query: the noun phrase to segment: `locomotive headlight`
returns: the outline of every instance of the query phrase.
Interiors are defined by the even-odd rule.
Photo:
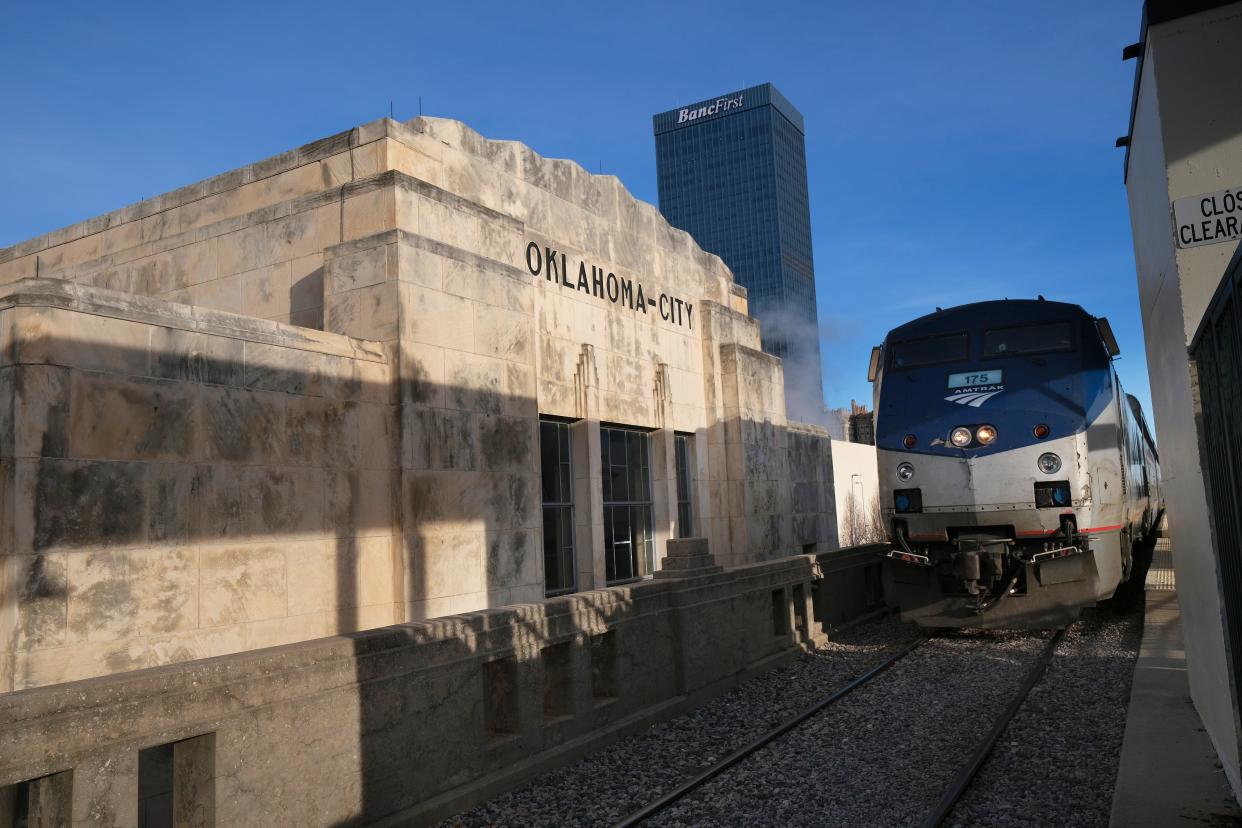
[[[995,427],[988,425],[982,425],[977,430],[975,436],[979,443],[986,445],[990,444],[995,441],[997,435],[997,431]]]
[[[908,481],[913,478],[915,471],[913,465],[907,462],[903,462],[896,467],[896,476],[902,481]]]
[[[1061,469],[1062,462],[1057,454],[1049,452],[1040,455],[1037,461],[1037,465],[1042,472],[1046,474],[1053,474],[1057,472]]]
[[[950,442],[955,446],[960,448],[969,445],[973,438],[970,429],[963,427],[958,427],[953,429],[950,435]]]

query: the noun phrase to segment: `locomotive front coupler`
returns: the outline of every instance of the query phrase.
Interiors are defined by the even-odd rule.
[[[993,589],[990,594],[985,596],[981,594],[977,596],[977,603],[974,609],[976,615],[982,615],[997,605],[1005,598],[1014,593],[1022,573],[1023,565],[1018,559],[1013,559],[1009,567],[1008,576],[998,581],[999,588]]]
[[[968,537],[953,539],[952,543],[956,551],[949,560],[953,575],[960,579],[967,594],[977,596],[990,592],[997,581],[1004,578],[1008,548],[1013,540],[1009,538]]]
[[[981,616],[993,608],[1006,597],[1014,593],[1022,576],[1026,564],[1013,537],[993,537],[967,536],[953,539],[952,543],[956,551],[950,559],[954,575],[960,579],[966,593],[974,598],[974,613]]]

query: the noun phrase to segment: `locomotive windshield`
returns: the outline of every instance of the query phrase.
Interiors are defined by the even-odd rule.
[[[967,333],[952,334],[898,342],[890,343],[891,365],[898,368],[909,368],[949,362],[967,361],[969,353],[969,338]]]
[[[1068,351],[1073,349],[1073,328],[1070,322],[1058,322],[984,331],[983,354],[984,358],[1018,355],[1026,355]]]

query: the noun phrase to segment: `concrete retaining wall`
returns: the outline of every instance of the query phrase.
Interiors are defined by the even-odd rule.
[[[867,608],[863,599],[843,611],[824,587],[857,597],[865,595],[876,564],[871,550],[785,558],[697,578],[658,580],[503,608],[0,695],[0,820],[24,797],[35,816],[62,818],[75,825],[134,825],[138,807],[160,807],[150,776],[173,769],[163,805],[195,825],[334,825],[386,820],[423,823],[438,819],[725,689],[753,672],[781,663],[819,633],[827,612],[849,615]]]

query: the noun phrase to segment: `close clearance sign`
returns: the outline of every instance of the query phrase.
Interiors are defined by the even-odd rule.
[[[1242,187],[1235,187],[1216,192],[1186,197],[1175,200],[1173,206],[1175,233],[1179,249],[1238,240],[1242,235]]]

